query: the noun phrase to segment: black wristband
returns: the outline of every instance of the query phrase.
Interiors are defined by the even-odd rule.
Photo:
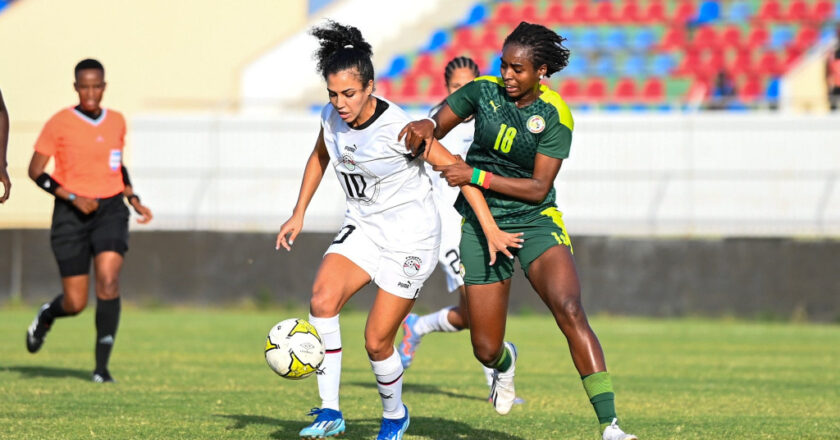
[[[44,172],[35,179],[36,184],[41,188],[54,196],[60,186],[48,173]]]
[[[133,198],[136,198],[138,203],[142,202],[141,201],[139,196],[135,194],[132,194],[126,197],[130,205]]]
[[[125,186],[132,186],[130,178],[127,169],[124,165],[121,166],[122,180]]]

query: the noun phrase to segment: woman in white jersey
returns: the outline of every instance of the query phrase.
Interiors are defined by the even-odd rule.
[[[365,328],[365,346],[377,383],[383,406],[383,418],[377,439],[399,440],[409,425],[409,415],[401,397],[403,368],[393,344],[399,325],[410,310],[423,284],[434,268],[440,240],[440,225],[433,199],[431,183],[421,159],[406,154],[404,145],[397,140],[399,130],[412,119],[395,104],[373,95],[374,85],[371,47],[356,28],[331,22],[310,31],[321,43],[317,53],[318,69],[326,81],[330,102],[321,112],[321,131],[305,169],[298,200],[291,217],[280,229],[276,244],[288,250],[302,228],[304,213],[323,176],[328,164],[332,166],[346,194],[347,207],[344,224],[325,254],[313,284],[309,319],[324,340],[326,355],[317,379],[322,406],[309,413],[317,419],[299,433],[303,439],[332,437],[345,432],[345,421],[339,407],[339,387],[341,367],[340,310],[350,297],[372,280],[379,288]],[[464,186],[465,196],[481,217],[493,249],[510,256],[507,247],[518,247],[521,240],[498,229],[478,189]],[[427,160],[432,164],[454,163],[455,159],[435,140],[429,139]]]

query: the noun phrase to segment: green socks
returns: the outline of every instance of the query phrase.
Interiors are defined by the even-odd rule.
[[[504,346],[503,352],[497,360],[486,366],[489,368],[495,369],[501,372],[505,372],[512,366],[513,358],[507,347],[508,346]]]
[[[612,421],[616,416],[614,400],[615,399],[611,380],[608,372],[604,371],[588,375],[582,377],[583,386],[598,417],[602,432]]]

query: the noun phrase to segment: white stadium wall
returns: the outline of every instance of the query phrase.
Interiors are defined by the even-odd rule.
[[[776,114],[722,114],[690,115],[612,115],[584,114],[577,117],[571,157],[565,162],[556,182],[558,203],[572,234],[692,237],[755,236],[840,237],[840,117],[788,116]],[[137,117],[132,122],[133,161],[131,177],[157,215],[152,228],[172,230],[198,229],[205,230],[275,231],[290,213],[296,200],[303,169],[319,129],[317,116],[305,114],[280,118],[240,116],[200,117]],[[339,228],[343,214],[344,198],[330,168],[306,215],[305,231],[328,232]]]

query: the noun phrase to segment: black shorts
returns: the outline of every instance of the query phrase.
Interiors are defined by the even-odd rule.
[[[51,245],[62,277],[88,274],[92,257],[104,251],[114,251],[124,255],[128,248],[128,227],[129,211],[123,200],[123,194],[99,200],[99,208],[87,216],[74,207],[70,202],[56,198],[53,213],[51,231]]]

